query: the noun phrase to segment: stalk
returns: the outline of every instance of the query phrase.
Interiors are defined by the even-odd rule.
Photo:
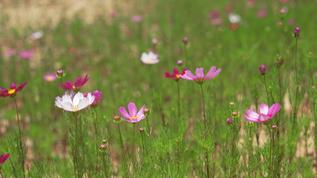
[[[23,139],[22,129],[22,125],[21,120],[19,114],[18,108],[17,101],[16,97],[14,97],[14,101],[15,105],[16,115],[18,122],[18,141],[17,139],[19,150],[19,160],[20,162],[23,175],[23,178],[27,177],[26,176],[25,167],[24,169],[25,161],[25,153],[22,139]]]
[[[201,94],[201,99],[202,115],[202,120],[204,124],[204,138],[206,142],[207,140],[207,123],[205,109],[205,102],[204,95],[203,84],[200,84]],[[210,173],[209,160],[208,150],[206,150],[205,155],[205,165],[206,173],[208,178],[210,177]]]

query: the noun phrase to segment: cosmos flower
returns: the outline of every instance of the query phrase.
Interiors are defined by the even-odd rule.
[[[43,37],[43,32],[41,31],[35,31],[37,32],[33,32],[30,37],[32,40],[37,40]]]
[[[132,22],[139,23],[143,20],[143,16],[139,15],[135,15],[131,17]]]
[[[76,112],[81,110],[89,106],[94,102],[95,98],[91,93],[87,93],[87,94],[85,97],[84,94],[80,92],[76,93],[77,94],[70,92],[72,93],[66,93],[61,97],[56,97],[55,104],[58,107],[66,111],[71,112]]]
[[[10,154],[6,153],[1,155],[0,156],[0,166],[6,162],[7,160],[8,158],[9,160]]]
[[[178,80],[181,79],[181,76],[186,73],[185,72],[186,70],[184,69],[181,73],[176,67],[175,69],[174,67],[173,72],[169,73],[171,72],[165,72],[165,77],[176,81],[180,81]]]
[[[251,108],[246,111],[245,115],[245,119],[248,121],[252,122],[261,123],[266,122],[272,119],[279,111],[281,107],[279,103],[275,103],[270,107],[266,104],[261,104],[259,105],[259,109],[258,113],[252,110]]]
[[[147,53],[146,52],[142,53],[141,57],[141,61],[145,64],[157,64],[159,62],[158,55],[151,51]]]
[[[4,52],[4,57],[9,58],[15,55],[16,55],[16,50],[12,48],[6,48]]]
[[[14,83],[11,83],[10,87],[6,89],[7,88],[1,88],[0,86],[0,97],[3,97],[14,96],[20,91],[24,88],[27,83],[25,82],[23,83],[18,86]]]
[[[92,106],[97,106],[100,102],[101,104],[102,98],[103,96],[101,91],[97,90],[96,90],[92,92],[92,94],[94,97],[95,98],[93,104],[92,102]]]
[[[31,59],[33,56],[33,52],[34,54],[33,50],[24,50],[20,52],[19,55],[20,58],[23,59],[28,60],[26,59]]]
[[[56,74],[52,73],[46,73],[43,77],[44,80],[48,82],[50,82],[55,81],[57,77],[56,78]]]
[[[232,13],[230,13],[228,17],[230,23],[235,24],[236,24],[240,23],[241,19],[241,18],[238,14]]]
[[[216,77],[221,71],[221,69],[218,69],[214,66],[212,66],[209,71],[208,71],[206,75],[204,73],[204,69],[202,68],[196,68],[196,75],[194,75],[191,71],[187,69],[181,77],[182,78],[186,80],[189,80],[194,81],[200,84],[202,84],[204,81],[212,79]]]
[[[209,12],[209,21],[212,25],[217,26],[222,24],[223,22],[223,21],[220,15],[219,11],[214,10],[214,11]]]
[[[126,108],[122,106],[119,108],[119,112],[123,119],[127,121],[127,122],[134,123],[140,122],[141,120],[145,119],[145,114],[144,112],[145,108],[143,105],[139,111],[138,111],[136,106],[135,103],[131,102],[128,105],[128,113],[126,109]]]
[[[263,18],[267,17],[268,14],[266,8],[261,8],[263,9],[259,9],[257,12],[256,16],[259,18]]]
[[[65,90],[75,91],[79,90],[82,86],[84,86],[89,79],[88,75],[83,76],[85,77],[77,77],[77,78],[74,82],[70,81],[67,81],[61,84],[61,87]]]

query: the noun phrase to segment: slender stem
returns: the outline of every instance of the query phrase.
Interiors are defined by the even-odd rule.
[[[180,85],[178,80],[177,82],[177,87],[178,99],[177,103],[178,101],[177,105],[178,103],[178,118],[180,121],[181,115],[181,108],[180,101],[181,103],[180,89]]]
[[[201,100],[202,116],[202,120],[204,123],[204,135],[203,133],[205,141],[207,141],[207,123],[205,109],[205,102],[204,95],[203,84],[200,84],[201,94]],[[206,149],[205,156],[205,166],[207,177],[209,178],[210,176],[209,160],[208,149]]]
[[[24,165],[25,165],[25,154],[23,144],[22,138],[23,139],[22,129],[22,125],[21,120],[19,114],[17,102],[17,100],[15,96],[14,98],[15,107],[16,111],[16,115],[18,122],[18,144],[20,151],[20,156],[21,166],[23,174],[23,177],[25,178],[26,176]]]
[[[295,70],[295,88],[296,86],[295,93],[294,107],[293,111],[293,126],[295,126],[297,116],[298,102],[299,89],[299,85],[298,68],[298,63],[297,65],[298,61],[298,39],[296,36],[295,41],[296,39],[295,50],[295,58],[294,62]]]
[[[120,139],[120,143],[122,150],[123,153],[124,151],[124,146],[123,139],[120,126],[118,123],[117,126],[119,134]]]

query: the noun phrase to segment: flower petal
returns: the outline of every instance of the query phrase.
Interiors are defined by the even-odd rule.
[[[259,114],[255,112],[251,109],[248,109],[245,114],[245,119],[251,122],[259,122]]]
[[[137,108],[135,104],[136,103],[131,102],[128,104],[128,108],[130,116],[136,116],[137,112]]]
[[[212,66],[206,75],[206,79],[209,79],[207,80],[215,78],[221,71],[221,69],[218,69],[214,66]]]
[[[259,113],[263,115],[268,115],[269,111],[269,108],[267,104],[263,104],[263,103],[259,105]]]
[[[272,117],[274,117],[276,114],[277,113],[279,112],[281,107],[279,103],[276,103],[274,104],[269,108],[268,115]]]
[[[125,107],[121,106],[119,109],[119,114],[120,112],[121,116],[127,119],[131,117],[127,111]]]
[[[199,78],[204,78],[204,68],[196,68],[196,77]]]

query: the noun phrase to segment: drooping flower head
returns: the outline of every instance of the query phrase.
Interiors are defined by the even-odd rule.
[[[165,77],[173,80],[178,81],[182,78],[180,77],[185,74],[186,69],[184,69],[184,70],[180,72],[176,67],[175,69],[174,67],[173,72],[169,73],[171,72],[165,72]]]
[[[55,104],[58,107],[66,111],[71,112],[76,112],[81,110],[89,106],[94,102],[95,98],[91,93],[87,93],[87,94],[85,97],[84,94],[80,92],[76,93],[77,94],[70,92],[72,93],[66,93],[61,97],[56,97]]]
[[[196,75],[194,75],[191,71],[187,69],[181,77],[182,78],[186,80],[189,80],[194,81],[200,84],[202,84],[204,81],[212,79],[216,77],[221,71],[221,69],[218,69],[214,66],[212,66],[209,71],[208,71],[206,75],[204,73],[204,68],[196,68]]]
[[[88,75],[83,76],[85,77],[81,77],[81,76],[77,78],[74,82],[70,81],[66,81],[65,83],[61,84],[61,86],[64,90],[75,91],[79,90],[82,86],[84,86],[89,79]]]
[[[266,122],[270,120],[279,112],[281,107],[279,103],[275,103],[270,107],[266,104],[260,104],[259,106],[259,110],[260,111],[256,112],[253,110],[251,108],[246,111],[245,115],[245,119],[248,121],[252,122],[261,123]]]
[[[57,79],[56,74],[52,73],[46,73],[43,77],[44,80],[48,82],[52,82],[56,80]]]
[[[135,103],[131,102],[128,105],[128,112],[125,107],[121,106],[119,109],[119,112],[123,119],[128,122],[131,123],[135,123],[139,122],[144,119],[145,119],[145,114],[144,112],[145,106],[142,106],[140,110],[138,111],[136,106]]]
[[[15,83],[11,83],[10,87],[6,89],[7,88],[1,88],[0,86],[0,97],[3,97],[14,96],[25,87],[27,83],[25,82],[17,86]]]
[[[1,155],[0,156],[0,166],[3,164],[9,159],[10,155],[11,154],[6,153]]]
[[[141,57],[141,61],[145,64],[157,64],[159,62],[158,55],[151,51],[147,53],[146,52],[142,53]]]

